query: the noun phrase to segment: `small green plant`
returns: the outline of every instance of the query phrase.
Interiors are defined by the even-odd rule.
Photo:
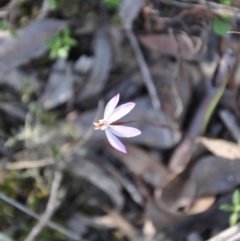
[[[120,0],[102,0],[104,4],[108,7],[115,7],[122,1]]]
[[[55,59],[60,58],[64,59],[68,58],[69,52],[72,47],[76,46],[77,42],[75,39],[71,38],[70,34],[70,30],[67,26],[62,32],[56,34],[50,39],[46,41],[46,45],[47,45],[50,51],[50,55],[48,56],[52,59]]]
[[[232,205],[226,204],[221,205],[220,208],[222,211],[231,212],[231,214],[229,218],[229,224],[230,226],[234,226],[237,223],[238,219],[238,215],[240,211],[240,192],[237,188],[237,190],[235,190],[232,196]]]
[[[225,36],[228,31],[230,30],[231,24],[231,18],[227,15],[225,15],[221,14],[220,16],[219,14],[219,19],[213,19],[211,22],[212,28],[215,33],[220,36]],[[219,3],[226,6],[231,6],[233,0],[219,0]]]
[[[232,4],[233,0],[219,0],[219,3],[226,6],[230,6]]]
[[[57,120],[57,116],[56,113],[47,111],[39,107],[33,103],[30,103],[29,106],[29,110],[32,115],[35,116],[38,121],[46,126],[51,127],[55,125],[56,125]]]
[[[230,21],[226,21],[225,19],[225,21],[216,19],[213,19],[212,22],[211,21],[213,31],[219,36],[225,36],[226,34],[230,29],[231,25],[230,26]]]
[[[48,6],[50,10],[56,10],[58,7],[62,6],[60,5],[64,3],[68,1],[66,0],[48,0]]]
[[[48,0],[48,5],[50,10],[54,10],[57,9],[58,5],[58,0]]]

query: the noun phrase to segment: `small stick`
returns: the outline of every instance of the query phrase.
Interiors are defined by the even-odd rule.
[[[10,162],[6,163],[4,168],[6,168],[8,170],[27,169],[34,168],[46,167],[45,166],[53,165],[57,162],[52,158],[45,158],[47,159],[39,160],[30,160],[15,162]]]
[[[155,109],[157,118],[160,123],[164,123],[165,124],[167,123],[166,118],[163,111],[162,112],[162,116],[160,115],[161,107],[161,103],[158,97],[156,89],[152,79],[150,73],[149,69],[146,63],[141,50],[138,42],[136,38],[131,29],[127,28],[125,28],[128,37],[131,45],[136,56],[137,61],[140,68],[141,73],[146,86],[154,109]],[[171,140],[171,135],[169,131],[164,131],[163,134],[167,143]]]
[[[49,11],[49,4],[48,0],[44,0],[42,4],[41,10],[40,11],[37,17],[37,19],[44,19],[47,15]]]

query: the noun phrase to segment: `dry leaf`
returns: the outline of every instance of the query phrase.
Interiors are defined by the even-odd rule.
[[[94,47],[94,58],[91,72],[86,84],[81,93],[79,98],[81,100],[85,98],[91,97],[101,92],[104,87],[109,75],[112,65],[112,53],[111,44],[108,32],[106,28],[102,27],[97,31],[95,38]]]
[[[198,54],[202,46],[202,42],[199,37],[194,37],[190,38],[188,35],[184,34],[173,35],[167,34],[155,34],[153,35],[138,35],[138,38],[140,42],[141,43],[146,47],[153,51],[158,52],[161,54],[171,55],[176,57],[180,57],[186,60],[192,60],[197,59]]]
[[[60,59],[59,58],[54,65],[45,88],[43,95],[41,100],[45,109],[51,109],[56,107],[61,104],[65,103],[69,100],[70,100],[73,94],[73,76],[70,69],[70,65],[64,60]]]
[[[154,187],[163,185],[169,173],[165,166],[158,161],[158,160],[142,149],[131,145],[126,145],[127,151],[127,155],[116,150],[110,147],[108,150],[118,158],[127,166],[130,171],[137,175],[141,176],[145,181],[146,182],[154,186]]]
[[[188,175],[185,171],[177,176],[166,185],[163,189],[161,188],[156,190],[155,192],[155,196],[156,202],[165,207],[166,210],[173,213],[182,212],[188,210],[194,199],[196,194],[196,186],[194,181],[189,180]]]
[[[214,156],[207,156],[200,159],[196,164],[191,171],[190,182],[194,181],[196,185],[196,197],[201,197],[205,196],[218,195],[230,191],[240,184],[240,159],[231,160]]]
[[[114,181],[113,178],[102,169],[89,160],[86,160],[81,158],[77,156],[75,156],[75,161],[72,162],[68,165],[67,170],[69,172],[73,175],[78,178],[83,178],[87,180],[94,185],[100,189],[110,197],[116,208],[116,210],[120,211],[123,207],[124,203],[124,199],[120,189],[121,189],[120,184],[119,186],[118,182]]]
[[[201,137],[196,139],[198,141],[204,145],[207,149],[215,155],[219,157],[225,158],[233,160],[236,159],[240,159],[240,145],[232,142],[227,141],[220,139],[212,139]]]
[[[33,21],[28,25],[21,29],[17,31],[17,37],[8,36],[6,37],[0,37],[0,73],[4,74],[14,68],[28,61],[33,58],[37,57],[43,54],[47,49],[45,42],[45,40],[50,38],[54,33],[62,29],[66,24],[64,21],[49,19],[42,20],[37,20]]]
[[[203,212],[207,210],[212,206],[216,199],[216,197],[214,196],[207,196],[205,197],[199,198],[195,200],[194,201],[191,205],[189,209],[187,210],[187,214],[191,215]]]

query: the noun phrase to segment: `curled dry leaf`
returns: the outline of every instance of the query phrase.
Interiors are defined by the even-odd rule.
[[[197,59],[198,55],[199,52],[202,46],[202,42],[199,37],[194,37],[190,38],[188,35],[184,34],[173,35],[167,34],[155,34],[153,35],[138,35],[139,40],[144,46],[153,51],[158,52],[161,54],[171,55],[176,57],[180,57],[184,59],[185,60],[192,60]]]
[[[211,152],[215,155],[219,157],[225,158],[233,160],[236,159],[240,159],[240,145],[232,142],[227,141],[220,139],[211,139],[202,137],[198,137],[200,138],[197,138],[197,141],[201,143]]]
[[[0,37],[1,44],[0,45],[0,73],[3,74],[35,57],[42,55],[47,49],[45,42],[45,40],[50,38],[54,33],[62,29],[67,24],[63,21],[50,19],[45,19],[43,20],[34,20],[28,25],[21,29],[17,31],[17,37],[9,36]]]

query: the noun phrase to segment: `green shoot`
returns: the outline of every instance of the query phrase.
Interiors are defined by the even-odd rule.
[[[217,91],[210,104],[208,108],[204,117],[203,123],[202,126],[202,133],[204,133],[205,132],[211,117],[221,97],[224,91],[229,79],[229,73],[227,73],[225,77],[225,78],[221,84],[221,85]]]
[[[58,0],[48,0],[48,5],[50,10],[56,10],[58,6]]]
[[[227,6],[231,6],[231,5],[233,1],[234,0],[219,0],[219,2],[223,5]]]
[[[118,6],[118,4],[122,1],[120,0],[102,0],[104,4],[108,7],[114,7]]]
[[[238,219],[238,215],[240,211],[240,193],[238,189],[236,190],[235,190],[232,196],[232,205],[226,204],[221,205],[220,208],[223,211],[227,212],[231,212],[231,214],[229,218],[229,224],[230,226],[234,226],[237,223]]]
[[[53,38],[50,39],[46,41],[46,45],[47,45],[50,51],[49,57],[52,59],[55,59],[60,58],[64,59],[68,58],[69,53],[72,47],[76,46],[77,42],[75,39],[71,38],[70,33],[70,29],[66,27],[63,31],[54,35]]]

